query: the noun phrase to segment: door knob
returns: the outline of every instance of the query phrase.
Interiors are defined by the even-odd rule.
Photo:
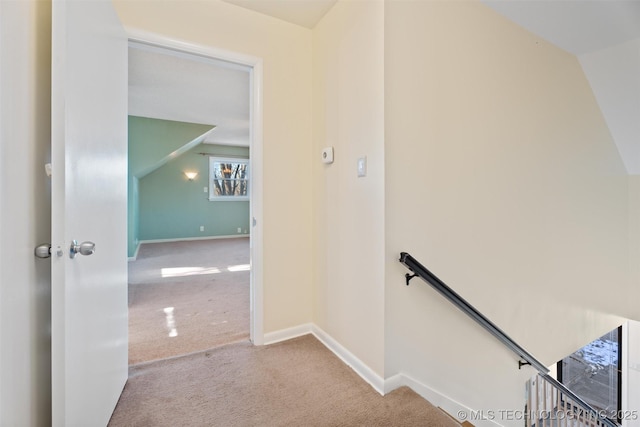
[[[51,245],[48,243],[44,243],[37,246],[34,251],[34,255],[39,258],[49,258],[51,255]]]
[[[72,240],[70,247],[70,259],[74,259],[77,253],[87,256],[93,254],[95,251],[95,243],[88,241],[86,241],[80,244],[76,240]]]

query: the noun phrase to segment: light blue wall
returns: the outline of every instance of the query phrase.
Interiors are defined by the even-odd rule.
[[[214,128],[213,125],[190,123],[133,116],[128,116],[129,150],[129,169],[132,174],[140,178],[161,166],[169,160],[178,156],[202,141],[205,134]]]
[[[199,143],[207,132],[215,127],[211,125],[197,124],[155,119],[133,116],[128,117],[128,165],[129,169],[128,186],[128,257],[134,256],[139,242],[139,179],[165,164],[171,159],[177,157]]]
[[[201,144],[181,155],[170,160],[163,166],[140,179],[139,183],[140,207],[139,236],[140,240],[149,240],[183,238],[223,236],[249,233],[249,201],[208,201],[208,192],[204,192],[204,187],[209,187],[208,173],[209,163],[209,156],[198,154],[203,152],[223,156],[249,157],[249,147],[235,147]],[[189,181],[184,174],[185,171],[197,171],[198,175],[193,181]],[[204,231],[200,232],[200,226],[204,226]],[[242,233],[236,232],[239,227]]]

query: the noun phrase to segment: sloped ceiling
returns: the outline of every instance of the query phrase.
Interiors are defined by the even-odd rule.
[[[140,179],[164,165],[170,160],[177,157],[201,143],[212,130],[213,126],[209,125],[162,120],[129,115],[128,122],[129,145],[128,149],[129,155],[129,171],[130,175]]]
[[[480,0],[485,4],[519,25],[578,57],[592,88],[629,174],[640,174],[640,0]],[[147,117],[217,125],[205,142],[247,145],[249,140],[249,71],[234,69],[223,64],[187,63],[176,58],[155,56],[149,51],[131,49],[130,64],[130,114]],[[229,3],[312,29],[337,0],[222,0]]]
[[[485,4],[521,26],[567,51],[576,55],[593,52],[640,37],[640,1],[614,0],[482,0]]]
[[[129,115],[143,117],[191,123],[209,124],[215,126],[203,142],[227,145],[249,146],[250,84],[249,68],[234,64],[170,52],[145,45],[131,44],[129,51]]]
[[[519,25],[578,57],[591,86],[628,173],[640,175],[640,1],[636,0],[480,0],[496,11]],[[334,4],[336,0],[224,0],[224,1],[312,29]]]
[[[635,175],[640,174],[640,0],[549,0],[481,0],[486,4],[509,19],[559,47],[577,56],[588,79],[628,173]]]
[[[338,0],[222,0],[228,3],[259,12],[276,18],[308,28],[312,29]]]

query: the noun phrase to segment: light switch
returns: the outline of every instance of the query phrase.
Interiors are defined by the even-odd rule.
[[[358,177],[365,177],[367,172],[367,163],[366,156],[358,158],[357,165],[357,173]]]

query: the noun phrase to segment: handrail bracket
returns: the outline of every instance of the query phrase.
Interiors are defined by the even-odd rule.
[[[408,253],[401,252],[399,261],[413,274],[405,273],[406,284],[409,285],[410,280],[418,276],[431,286],[441,295],[475,321],[519,357],[518,368],[530,365],[537,370],[542,378],[586,411],[588,415],[596,420],[596,424],[588,424],[611,427],[618,427],[616,423],[605,417],[564,385],[549,375],[549,369],[513,340],[508,335],[432,273]]]
[[[518,363],[519,369],[522,369],[523,366],[531,365],[532,364],[528,361],[519,360]]]
[[[408,273],[406,273],[405,276],[406,281],[406,285],[409,286],[411,279],[412,279],[418,276],[418,274],[415,274],[411,275]]]

